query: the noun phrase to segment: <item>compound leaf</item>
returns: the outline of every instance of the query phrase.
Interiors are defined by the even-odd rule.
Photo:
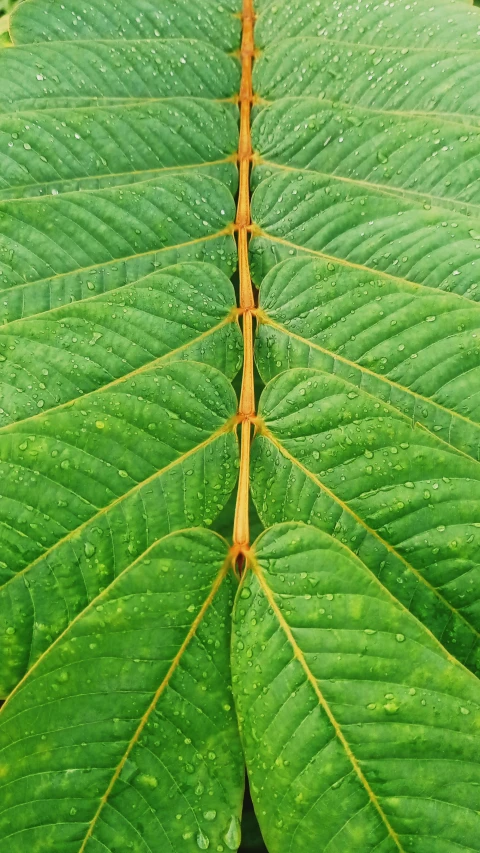
[[[92,0],[82,8],[49,0],[25,0],[10,17],[11,46],[0,52],[0,384],[3,399],[0,414],[0,692],[7,700],[0,716],[0,837],[10,850],[84,853],[238,849],[243,779],[228,649],[233,605],[233,687],[255,808],[270,852],[480,853],[478,750],[480,589],[479,289],[480,241],[478,53],[480,10],[461,0],[374,5],[277,0],[256,0],[255,45],[251,45],[252,4],[241,2]],[[208,526],[232,535],[232,494],[238,470],[236,426],[242,420],[241,514],[248,512],[248,473],[259,520],[267,529],[250,550],[235,538],[235,551]],[[257,321],[256,364],[266,388],[252,417],[250,331],[245,333],[246,369],[239,410],[232,383],[242,361],[239,315]],[[250,54],[254,55],[251,226],[248,207]],[[247,568],[235,601],[231,563],[240,543]],[[260,289],[258,309],[248,297],[247,230],[253,279]],[[240,307],[235,306],[236,228],[241,246]],[[240,202],[236,212],[237,158],[241,165]]]
[[[222,47],[180,38],[186,33],[124,33],[105,29],[107,6],[89,7],[84,19],[89,39],[78,44],[58,39],[66,14],[72,22],[72,7],[45,8],[40,0],[20,5],[11,18],[13,46],[0,52],[5,112],[0,119],[0,156],[4,165],[0,195],[0,258],[3,324],[0,329],[1,463],[4,474],[0,501],[2,662],[0,688],[3,697],[98,593],[158,539],[177,529],[211,524],[230,496],[236,477],[235,396],[229,383],[241,364],[241,338],[236,318],[234,289],[227,278],[237,263],[233,232],[236,169],[233,160],[238,134],[234,106],[215,99],[234,93],[239,69]],[[202,62],[202,50],[210,56],[200,75],[188,61]],[[229,10],[224,10],[225,31],[239,23]],[[40,20],[45,30],[32,35]],[[179,66],[173,78],[169,62]]]
[[[234,687],[255,809],[270,853],[290,850],[425,853],[479,850],[478,687],[480,627],[480,470],[478,269],[480,262],[480,213],[478,145],[480,102],[472,77],[480,28],[480,10],[461,2],[373,4],[259,2],[255,34],[259,52],[254,72],[251,272],[260,289],[255,361],[266,387],[260,398],[251,457],[252,495],[265,531],[246,558],[250,566],[236,602],[233,650]]]
[[[10,697],[2,711],[0,729],[2,793],[0,836],[12,852],[28,848],[63,851],[139,850],[196,851],[237,835],[243,779],[231,700],[228,651],[229,621],[233,583],[228,564],[226,543],[210,531],[186,530],[159,538],[92,600],[42,657]]]
[[[480,11],[462,4],[439,3],[432,11],[431,26],[420,45],[407,37],[411,8],[400,2],[390,17],[379,9],[346,8],[342,28],[331,11],[298,0],[292,8],[280,3],[285,28],[274,37],[271,6],[262,6],[257,29],[265,50],[256,65],[257,96],[274,102],[258,108],[252,132],[254,146],[252,267],[260,289],[257,366],[268,386],[262,398],[252,474],[253,491],[264,525],[295,519],[313,523],[349,546],[383,582],[456,656],[475,671],[479,665],[478,651],[480,574],[477,483],[480,440],[477,380],[480,368],[478,294],[480,222],[476,149],[479,102],[455,76],[454,66],[471,63]],[[468,31],[464,49],[454,52],[450,40]],[[391,44],[381,44],[379,22],[387,20],[384,35],[396,32]],[[420,19],[429,13],[426,3],[415,7]],[[450,10],[452,33],[441,16]],[[422,103],[423,84],[430,100]]]
[[[254,545],[250,566],[236,602],[233,654],[236,697],[253,794],[269,851],[343,851],[397,853],[479,849],[479,804],[478,727],[480,712],[478,683],[406,609],[397,602],[352,551],[314,527],[290,523],[269,528]]]
[[[234,288],[228,278],[236,267],[234,231],[236,175],[238,61],[228,54],[238,46],[240,20],[232,8],[194,16],[189,2],[176,7],[175,25],[169,26],[171,8],[122,3],[90,5],[72,16],[72,7],[31,0],[12,13],[10,31],[14,45],[0,52],[0,279],[3,324],[0,329],[0,463],[3,477],[0,498],[0,695],[7,698],[0,717],[0,846],[54,851],[193,850],[239,845],[239,820],[243,789],[243,768],[232,702],[228,641],[234,582],[225,541],[207,529],[227,504],[237,478],[236,396],[231,384],[242,358]]]

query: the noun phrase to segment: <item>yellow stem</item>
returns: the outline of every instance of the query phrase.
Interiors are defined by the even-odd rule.
[[[250,199],[250,169],[252,156],[251,133],[251,106],[253,99],[252,76],[252,67],[254,52],[253,30],[255,18],[253,8],[253,0],[243,0],[242,19],[242,38],[241,53],[242,73],[239,98],[240,114],[240,132],[238,156],[239,170],[239,191],[236,220],[239,263],[240,295],[240,312],[243,318],[244,362],[238,420],[241,425],[240,473],[233,536],[233,562],[245,556],[249,548],[249,497],[251,426],[255,416],[255,405],[253,359],[253,314],[255,310],[255,299],[250,274],[248,252],[249,231],[251,224]]]

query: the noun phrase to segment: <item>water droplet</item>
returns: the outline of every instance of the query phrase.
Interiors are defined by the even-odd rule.
[[[224,836],[224,840],[228,848],[235,851],[237,850],[240,844],[241,838],[241,832],[240,823],[238,819],[234,816],[232,816],[227,832]]]
[[[158,786],[158,780],[154,776],[146,774],[142,774],[138,776],[138,782],[146,787],[153,789]]]
[[[200,830],[197,835],[196,839],[197,845],[201,850],[204,850],[208,849],[210,842],[207,836]]]
[[[92,557],[95,553],[96,549],[94,545],[88,541],[87,540],[84,544],[84,552],[87,558]]]

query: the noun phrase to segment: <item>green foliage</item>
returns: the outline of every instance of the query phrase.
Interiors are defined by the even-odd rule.
[[[248,574],[237,601],[233,665],[243,689],[236,692],[253,794],[268,849],[328,850],[427,850],[428,840],[442,833],[445,851],[459,845],[474,850],[478,840],[474,781],[480,777],[471,764],[471,713],[478,713],[478,686],[409,612],[400,605],[350,550],[312,526],[289,523],[271,528],[256,542],[252,571]],[[419,827],[426,844],[417,835]],[[265,764],[273,770],[265,775]],[[248,663],[255,661],[254,673]]]
[[[227,10],[202,28],[184,14],[173,32],[152,5],[150,24],[136,11],[129,30],[122,26],[131,4],[119,4],[115,23],[109,2],[89,11],[84,29],[70,6],[27,1],[13,15],[10,29],[14,44],[0,55],[0,258],[3,324],[0,328],[1,431],[0,570],[1,696],[11,695],[2,712],[0,844],[12,851],[185,850],[237,848],[244,778],[229,673],[230,614],[235,586],[225,541],[206,530],[226,504],[235,485],[238,454],[234,426],[237,403],[230,381],[241,366],[242,345],[230,276],[237,265],[233,228],[235,213],[237,126],[235,105],[223,101],[238,91],[239,67],[227,53],[237,41],[240,23]]]
[[[156,540],[86,607],[32,672],[14,703],[15,713],[6,714],[2,737],[8,745],[3,754],[11,769],[2,804],[4,812],[3,832],[22,799],[28,803],[21,817],[22,832],[9,841],[11,851],[24,851],[27,845],[39,849],[76,850],[83,836],[90,848],[120,850],[137,845],[139,833],[145,846],[167,849],[198,849],[204,837],[201,826],[210,826],[209,839],[216,844],[237,832],[239,796],[242,786],[241,762],[229,694],[229,614],[233,590],[225,543],[212,532],[193,530],[174,533]],[[182,786],[172,784],[172,770],[181,763]],[[27,776],[33,758],[39,783],[31,785]],[[195,678],[198,671],[209,684],[209,691]],[[44,797],[49,790],[58,794],[55,798]]]
[[[251,455],[252,527],[265,529],[252,545],[239,588],[230,553],[238,464],[237,397],[243,345],[234,284],[241,0],[90,1],[24,0],[8,19],[12,45],[0,51],[0,545],[0,805],[0,849],[14,853],[182,853],[238,849],[246,763],[253,802],[268,853],[479,853],[480,401],[480,114],[476,65],[480,39],[480,11],[464,0],[368,5],[305,0],[256,0],[250,267],[259,292],[255,353],[261,391]],[[254,849],[257,832],[249,819],[243,849]]]
[[[478,850],[478,765],[470,762],[479,749],[469,739],[479,712],[478,682],[461,665],[479,672],[480,467],[478,397],[480,318],[477,305],[480,234],[478,183],[478,96],[470,68],[478,46],[479,12],[459,2],[367,7],[298,3],[262,4],[255,40],[264,49],[255,66],[255,90],[260,101],[252,129],[254,151],[252,269],[260,291],[260,324],[256,345],[257,366],[267,386],[258,405],[261,421],[252,452],[252,491],[262,522],[271,529],[256,543],[254,565],[237,602],[234,653],[237,701],[254,802],[269,850],[386,851]]]

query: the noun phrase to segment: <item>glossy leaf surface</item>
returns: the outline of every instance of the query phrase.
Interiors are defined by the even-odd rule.
[[[350,550],[315,528],[289,523],[270,528],[255,544],[251,567],[237,601],[235,633],[233,643],[236,677],[243,685],[236,695],[253,792],[268,850],[336,851],[417,851],[478,849],[478,764],[472,756],[478,754],[478,681],[444,651],[430,633],[393,597]]]
[[[178,38],[196,38],[227,51],[233,51],[238,47],[240,36],[239,3],[235,0],[228,0],[219,8],[206,0],[196,2],[194,15],[189,0],[164,0],[161,4],[143,0],[134,0],[127,5],[120,3],[113,4],[105,0],[90,0],[87,6],[77,10],[71,5],[59,6],[55,0],[36,0],[33,4],[19,8],[12,21],[11,31],[16,44],[50,41],[98,40]]]
[[[23,1],[9,19],[10,46],[0,50],[0,694],[6,700],[0,714],[0,848],[17,853],[178,853],[238,850],[245,760],[258,821],[270,853],[480,853],[479,694],[480,650],[480,305],[480,102],[477,88],[480,11],[465,0],[395,0],[387,5],[316,0],[145,0]]]
[[[30,672],[4,707],[0,729],[3,771],[9,773],[2,787],[1,836],[12,851],[37,850],[90,851],[132,849],[196,850],[220,843],[237,831],[239,803],[243,782],[229,687],[228,635],[232,588],[225,543],[211,531],[187,530],[159,538],[99,593]]]
[[[251,271],[260,290],[255,362],[266,386],[259,401],[251,459],[252,496],[267,533],[257,539],[236,605],[233,647],[234,688],[254,803],[268,851],[446,853],[478,850],[478,690],[479,638],[480,547],[478,373],[478,272],[480,260],[478,126],[480,103],[471,73],[477,59],[480,11],[464,3],[325,4],[297,1],[259,3],[255,34],[260,51],[254,73]]]
[[[34,0],[19,7],[10,21],[13,46],[0,52],[1,103],[0,130],[0,258],[3,324],[0,328],[1,418],[0,577],[1,696],[9,696],[0,716],[0,845],[12,850],[85,851],[238,849],[243,767],[233,707],[228,644],[234,583],[226,542],[208,530],[228,501],[237,478],[236,397],[231,383],[241,364],[242,346],[231,276],[237,263],[233,229],[236,190],[237,108],[230,100],[238,89],[239,67],[231,53],[238,43],[240,22],[233,9],[192,17],[187,5],[170,28],[170,10],[123,3],[90,5],[81,10]]]

